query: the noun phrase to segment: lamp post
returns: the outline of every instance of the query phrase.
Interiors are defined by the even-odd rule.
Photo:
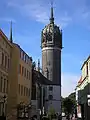
[[[6,97],[5,94],[2,98],[3,101],[1,103],[3,104],[2,111],[2,116],[0,116],[0,120],[6,120],[5,111],[4,113],[5,109],[5,105]]]
[[[90,107],[90,94],[88,94],[87,97],[87,106],[88,104],[87,109],[87,118],[90,119],[90,113],[89,115]]]
[[[4,112],[5,108],[5,103],[6,99],[5,101],[6,97],[4,94],[3,101],[3,115],[1,116],[5,116],[5,110]]]
[[[31,116],[31,106],[32,108],[31,102],[28,106],[28,116],[29,120]]]
[[[44,111],[43,106],[43,85],[40,85],[40,107],[41,113],[40,118],[42,119]]]
[[[31,104],[27,105],[19,104],[17,108],[17,118],[18,120],[21,119],[30,119],[30,114]]]

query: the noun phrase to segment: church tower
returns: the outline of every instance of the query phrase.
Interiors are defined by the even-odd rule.
[[[51,12],[50,23],[47,25],[45,27],[42,31],[41,40],[42,56],[42,69],[44,76],[45,76],[51,81],[55,84],[62,86],[61,85],[61,57],[62,41],[62,29],[61,31],[57,25],[56,26],[54,22],[53,7],[51,7]]]
[[[46,111],[48,111],[52,105],[54,107],[55,111],[59,113],[60,115],[61,113],[61,57],[62,41],[62,29],[61,31],[57,25],[56,26],[54,22],[53,7],[51,7],[51,10],[50,23],[47,25],[45,27],[42,31],[41,36],[41,41],[42,57],[42,72],[45,77],[49,80],[52,81],[52,85],[48,86],[47,85],[46,92],[47,90],[46,94],[47,98],[45,99],[47,99],[45,103],[46,108],[45,106]]]

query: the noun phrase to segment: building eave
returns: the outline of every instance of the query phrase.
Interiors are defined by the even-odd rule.
[[[0,34],[5,41],[11,46],[9,47],[13,47],[11,43],[10,42],[7,37],[1,29],[0,30]]]
[[[84,62],[81,68],[81,70],[82,70],[84,66],[90,58],[90,54],[88,57]]]
[[[33,71],[33,78],[34,82],[41,83],[39,84],[46,85],[53,85],[52,81],[48,80],[45,76],[41,75],[43,74],[38,71],[34,70]]]
[[[31,57],[20,47],[21,46],[15,43],[12,43],[21,50],[30,58],[30,59],[32,63],[32,57]]]
[[[86,76],[78,86],[79,87],[82,85],[88,76]]]

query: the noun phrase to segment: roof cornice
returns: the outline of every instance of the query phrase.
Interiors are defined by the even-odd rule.
[[[1,35],[3,39],[12,47],[12,45],[5,34],[4,33],[0,28],[0,37]]]

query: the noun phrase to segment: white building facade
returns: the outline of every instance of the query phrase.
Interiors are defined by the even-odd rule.
[[[88,102],[90,98],[87,97],[90,96],[90,55],[85,62],[83,64],[81,69],[82,71],[81,77],[80,81],[79,81],[77,86],[76,89],[76,93],[77,107],[77,113],[78,117],[82,117],[82,120],[85,120],[83,119],[88,120],[90,119],[90,112],[89,114],[90,110],[90,105],[89,107]]]
[[[46,98],[45,107],[46,111],[47,111],[51,110],[49,109],[53,107],[56,113],[60,113],[61,109],[61,100],[60,93],[61,95],[60,90],[60,86],[53,85],[49,85],[48,87],[47,85],[45,100]]]

